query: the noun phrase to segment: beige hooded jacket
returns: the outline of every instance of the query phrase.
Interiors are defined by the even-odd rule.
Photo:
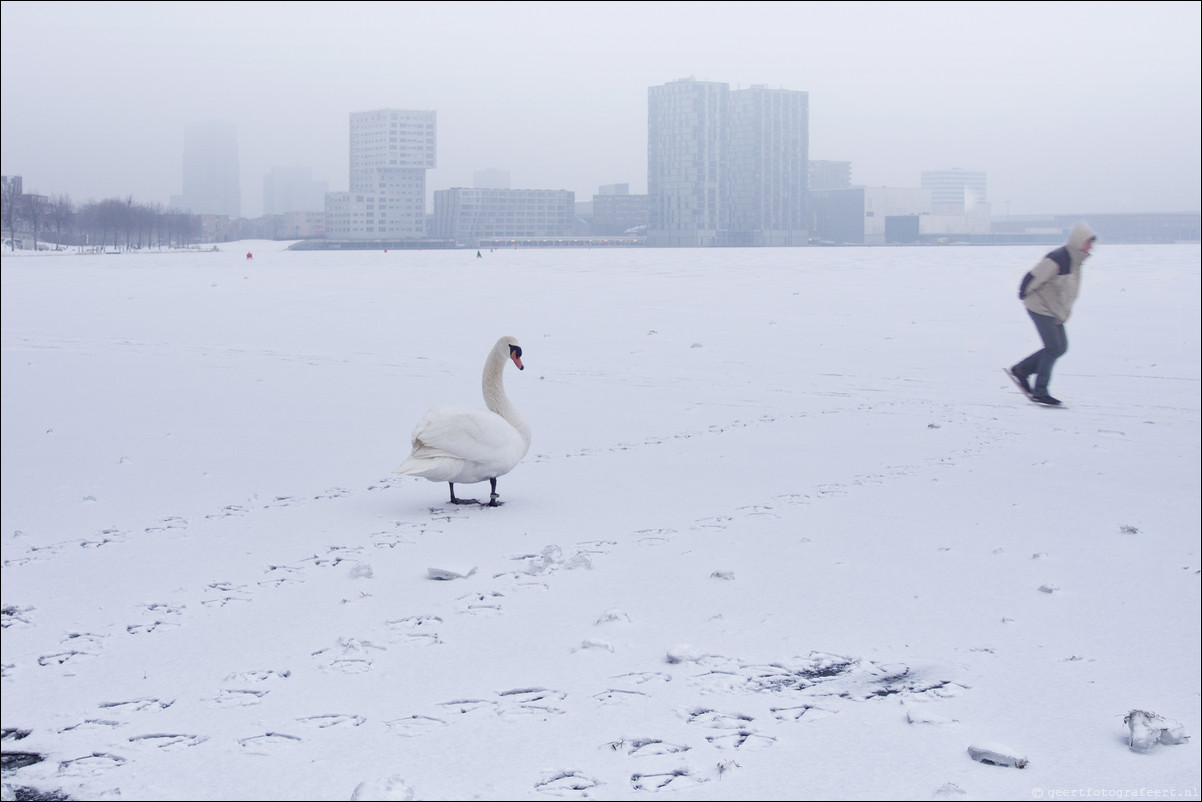
[[[1072,229],[1066,245],[1049,253],[1033,268],[1025,274],[1020,287],[1019,297],[1031,312],[1055,318],[1061,324],[1067,321],[1079,292],[1083,262],[1090,254],[1086,243],[1092,244],[1096,239],[1094,232],[1084,223],[1079,223]]]

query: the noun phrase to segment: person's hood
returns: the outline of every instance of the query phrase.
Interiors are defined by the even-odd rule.
[[[1067,241],[1067,245],[1072,255],[1076,258],[1082,258],[1088,256],[1088,252],[1081,250],[1088,240],[1096,240],[1096,235],[1089,226],[1084,223],[1077,223],[1072,230]]]

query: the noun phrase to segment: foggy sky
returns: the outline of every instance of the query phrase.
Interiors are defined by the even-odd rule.
[[[437,113],[437,167],[427,173],[427,191],[472,185],[476,170],[508,170],[513,188],[568,189],[588,201],[602,184],[629,183],[631,193],[646,193],[647,88],[689,76],[742,89],[755,84],[809,92],[810,158],[852,162],[853,183],[913,188],[924,170],[954,167],[985,171],[994,215],[1194,211],[1200,210],[1201,24],[1199,2],[772,3],[450,3],[243,3],[6,2],[2,6],[0,149],[3,175],[21,174],[26,192],[69,195],[76,203],[131,195],[140,203],[162,202],[181,192],[184,130],[190,122],[223,120],[238,126],[243,216],[261,214],[263,178],[273,167],[307,167],[334,192],[348,189],[348,114],[381,108],[430,109]]]

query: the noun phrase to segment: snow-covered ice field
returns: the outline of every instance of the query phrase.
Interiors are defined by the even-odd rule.
[[[1052,387],[1065,409],[1029,404],[1000,371],[1037,347],[1036,333],[1015,295],[1020,277],[1048,247],[526,250],[287,252],[285,243],[231,243],[215,253],[2,255],[3,709],[6,799],[23,787],[85,800],[984,799],[1198,797],[1200,770],[1200,245],[1099,245],[1090,260]],[[502,334],[520,340],[526,370],[506,369],[505,390],[533,427],[533,444],[522,464],[499,480],[500,508],[451,506],[446,485],[397,475],[413,426],[431,403],[482,405],[479,377],[486,353]],[[456,485],[457,494],[487,499],[486,485]]]

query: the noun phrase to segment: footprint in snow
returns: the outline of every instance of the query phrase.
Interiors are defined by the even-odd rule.
[[[501,614],[500,600],[504,595],[495,591],[490,592],[479,592],[467,594],[458,598],[457,603],[459,612],[487,616],[493,616]]]
[[[751,751],[769,747],[777,743],[775,738],[758,734],[749,730],[739,730],[735,732],[713,736],[706,736],[706,741],[717,748],[722,749],[735,749],[743,751]]]
[[[557,796],[570,796],[587,797],[591,791],[601,785],[598,781],[585,775],[578,771],[564,771],[555,773],[535,785],[537,791]]]
[[[92,776],[97,776],[113,769],[121,767],[128,762],[126,758],[106,753],[96,752],[83,757],[65,760],[59,763],[59,775],[67,777]]]
[[[364,716],[339,714],[325,714],[298,718],[297,721],[303,725],[323,729],[333,727],[357,727],[362,725],[366,720]]]
[[[294,567],[281,565],[269,565],[265,570],[268,578],[259,582],[259,586],[269,586],[276,587],[287,584],[298,584],[304,581],[302,569]]]
[[[690,746],[668,743],[656,738],[636,738],[632,739],[626,739],[608,744],[612,750],[625,752],[627,755],[640,757],[682,753],[691,750]]]
[[[362,562],[362,547],[329,546],[324,555],[314,555],[301,561],[304,562],[312,562],[315,567],[334,567],[347,560]]]
[[[435,615],[417,615],[386,622],[387,627],[399,636],[391,640],[405,642],[411,645],[422,646],[438,645],[442,643],[436,628],[443,623],[443,619]]]
[[[142,698],[118,702],[108,702],[97,705],[102,709],[120,712],[141,712],[163,710],[169,708],[175,703],[174,699],[164,701],[153,697]]]
[[[566,699],[566,694],[560,691],[550,690],[543,688],[520,688],[507,691],[498,692],[502,702],[502,706],[499,713],[502,717],[509,718],[518,716],[541,715],[561,715],[567,712],[555,705]]]
[[[57,665],[61,665],[84,658],[89,658],[97,656],[88,652],[68,651],[48,655],[44,655],[38,658],[38,664],[44,667]]]
[[[196,746],[207,741],[208,737],[204,736],[164,733],[157,733],[135,736],[128,739],[130,743],[147,745],[169,751],[183,749]]]
[[[237,505],[226,505],[220,512],[209,514],[205,516],[208,519],[220,518],[246,514],[249,511],[244,507]]]
[[[450,712],[462,714],[468,714],[483,711],[492,711],[496,709],[497,703],[489,700],[465,698],[439,703],[439,706],[445,708]]]
[[[145,624],[131,624],[126,627],[127,632],[134,635],[151,633],[161,628],[168,627],[178,627],[182,625],[178,622],[168,622],[158,620]]]
[[[636,773],[631,775],[631,786],[636,790],[640,791],[657,792],[666,790],[675,791],[685,786],[707,782],[707,779],[694,775],[690,769],[680,768],[670,772],[651,774]]]
[[[413,737],[427,734],[432,731],[448,726],[446,721],[433,717],[418,715],[414,715],[388,721],[384,723],[390,732],[405,737]]]
[[[216,707],[229,708],[235,708],[251,706],[261,703],[262,699],[270,692],[266,690],[238,689],[223,689],[211,700]]]
[[[721,729],[742,730],[755,719],[751,716],[744,714],[733,714],[723,713],[707,708],[696,708],[685,712],[684,716],[687,723],[712,728]]]
[[[712,516],[707,518],[699,519],[693,523],[693,529],[724,529],[733,523],[734,519],[728,516]]]
[[[296,745],[302,742],[301,738],[289,734],[273,732],[268,732],[263,734],[237,740],[239,746],[251,753],[262,755],[269,755],[281,749]]]
[[[61,734],[77,731],[104,730],[109,730],[124,726],[122,723],[114,720],[98,719],[88,719],[80,723],[66,727],[57,731]]]
[[[145,533],[156,533],[174,529],[186,528],[188,524],[187,520],[178,516],[170,516],[160,520],[158,525],[145,528]]]
[[[613,677],[615,679],[630,681],[636,684],[643,684],[653,681],[672,682],[672,675],[662,672],[631,672]]]
[[[593,699],[603,704],[620,704],[642,698],[646,698],[647,695],[639,691],[631,691],[615,689],[610,689],[593,695]]]
[[[777,721],[813,721],[835,715],[836,711],[808,704],[803,704],[798,706],[778,708],[770,708],[770,712]]]

